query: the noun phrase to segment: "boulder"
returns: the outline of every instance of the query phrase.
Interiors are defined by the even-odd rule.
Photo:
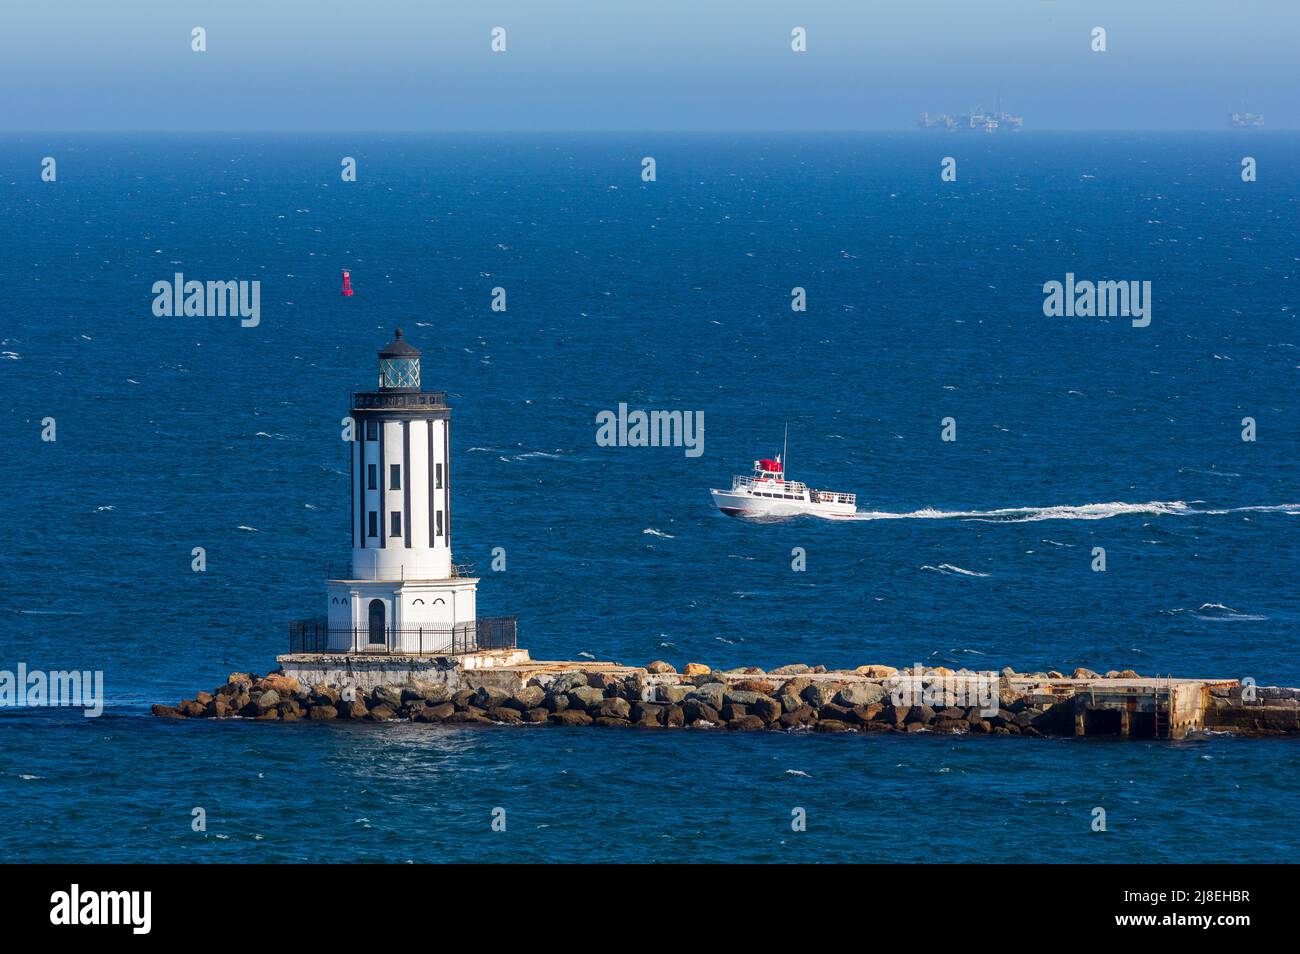
[[[338,715],[336,708],[332,705],[324,704],[318,704],[311,707],[308,712],[308,719],[311,721],[320,721],[336,719]]]
[[[530,710],[523,714],[523,721],[529,723],[546,723],[551,712],[548,709],[539,707]]]
[[[887,693],[883,687],[874,683],[857,683],[847,685],[838,691],[833,700],[836,704],[852,708],[877,704],[882,702],[886,697]]]
[[[205,713],[207,717],[214,718],[226,718],[233,714],[226,697],[224,696],[217,696],[207,703]]]
[[[779,688],[778,693],[783,694],[801,695],[804,690],[813,683],[813,680],[805,676],[799,676],[785,681]]]
[[[687,699],[699,701],[713,709],[720,709],[725,700],[725,687],[722,683],[712,682],[698,687],[687,695]]]
[[[152,714],[156,717],[174,719],[186,718],[176,707],[157,704],[153,704],[151,708]]]
[[[788,693],[784,693],[777,697],[777,702],[785,713],[794,711],[805,705],[801,698],[796,694]]]
[[[511,724],[521,723],[523,719],[522,713],[517,709],[505,706],[500,706],[491,708],[487,711],[487,716],[495,722]]]
[[[720,713],[721,719],[727,723],[747,717],[749,714],[747,707],[743,705],[731,703],[726,703],[721,708]]]
[[[253,701],[260,713],[275,708],[281,700],[279,693],[272,689],[263,692],[254,699],[250,694],[250,700]]]
[[[473,703],[476,707],[487,710],[504,706],[511,700],[511,693],[506,690],[495,687],[483,685],[476,688]]]
[[[256,688],[276,690],[283,697],[295,694],[300,688],[299,679],[287,676],[281,673],[274,673],[264,677],[256,683]]]
[[[512,708],[525,712],[541,706],[546,695],[545,691],[536,686],[526,686],[513,695],[506,704]]]
[[[854,671],[856,674],[870,678],[888,678],[896,675],[899,671],[894,667],[879,665],[865,665],[857,667]]]
[[[252,687],[254,679],[251,673],[232,672],[228,677],[227,682],[228,685],[239,686],[246,690]]]
[[[549,711],[556,712],[566,710],[570,704],[567,695],[553,692],[548,692],[544,699],[543,704]]]
[[[452,694],[451,701],[457,710],[463,710],[472,704],[476,696],[476,690],[462,689]]]
[[[559,694],[566,694],[573,689],[587,685],[587,677],[585,673],[574,671],[560,673],[545,686],[547,691]]]
[[[571,690],[568,694],[569,708],[586,709],[598,705],[605,697],[603,690],[584,685]]]
[[[299,718],[302,714],[302,709],[295,697],[281,700],[277,708],[283,720],[291,720]]]
[[[452,693],[446,685],[438,684],[425,684],[417,684],[417,688],[422,692],[423,698],[427,705],[440,705],[449,702],[451,699]]]
[[[870,706],[853,707],[845,716],[845,721],[857,725],[862,725],[876,720],[883,710],[883,706],[879,704],[875,704]]]
[[[661,725],[663,720],[664,706],[650,703],[638,703],[631,706],[631,718],[637,725],[646,726],[656,726]]]
[[[731,719],[727,720],[727,728],[732,730],[749,731],[760,730],[765,728],[766,724],[762,719],[754,715],[748,714],[744,714]]]
[[[255,717],[255,721],[278,721],[280,718],[280,714],[277,709],[272,708],[261,712]]]
[[[365,718],[368,714],[368,708],[360,698],[358,698],[351,702],[340,701],[336,708],[341,718],[356,720]]]
[[[414,721],[425,723],[434,723],[446,721],[456,712],[455,706],[449,702],[433,705],[427,705],[417,711],[413,717]]]
[[[755,715],[767,723],[771,723],[779,719],[783,711],[782,704],[767,696],[759,696],[755,702],[748,707],[751,714]]]
[[[710,673],[710,668],[706,665],[698,663],[688,663],[683,674],[688,677],[706,675]]]
[[[554,725],[568,726],[583,726],[592,724],[592,718],[580,709],[566,709],[550,713],[548,721]]]
[[[593,711],[593,715],[600,717],[625,720],[629,718],[631,711],[631,706],[626,700],[616,697],[609,697],[598,703]]]
[[[338,703],[340,696],[339,692],[336,688],[329,686],[321,685],[312,688],[310,700],[314,704],[321,704],[334,705]]]
[[[736,691],[751,692],[766,695],[772,695],[776,690],[776,684],[770,680],[754,678],[747,678],[731,683],[730,688]]]
[[[188,718],[197,718],[206,716],[206,705],[201,704],[195,700],[183,700],[177,707],[182,714]]]
[[[686,718],[682,706],[674,704],[670,704],[665,708],[663,716],[663,724],[668,727],[683,727],[686,723]]]
[[[493,723],[482,710],[468,708],[465,710],[455,712],[444,721],[449,724],[459,724],[492,725]]]
[[[396,715],[396,710],[392,707],[385,703],[380,703],[369,710],[367,714],[367,718],[372,721],[390,721],[394,719]]]
[[[1137,679],[1141,678],[1137,672],[1131,669],[1128,669],[1118,672],[1118,678],[1125,679]]]
[[[621,690],[624,676],[604,671],[587,673],[588,685],[603,690],[608,695],[610,690]]]
[[[816,725],[815,731],[820,732],[845,732],[850,731],[852,727],[845,722],[837,720],[819,720]]]
[[[204,691],[199,691],[195,696],[195,701],[205,707],[214,700],[214,694]]]
[[[1097,673],[1089,669],[1082,667],[1078,667],[1073,672],[1071,678],[1079,680],[1088,680],[1101,678]]]
[[[663,674],[676,673],[677,670],[671,665],[665,661],[661,660],[654,660],[645,667],[647,672],[654,674]]]
[[[699,721],[714,723],[720,722],[720,716],[717,710],[701,700],[694,698],[689,698],[683,702],[681,708],[687,724],[693,724]]]
[[[684,700],[688,694],[694,687],[685,685],[676,684],[672,685],[656,685],[656,700],[672,705],[678,704]]]
[[[804,701],[816,709],[831,703],[842,687],[839,683],[818,681],[812,683],[802,691],[801,696]]]
[[[768,675],[784,676],[804,674],[810,672],[811,668],[805,664],[789,664],[769,670]]]
[[[907,724],[916,724],[925,725],[932,721],[935,717],[935,712],[931,707],[923,705],[910,707],[908,714],[905,720]]]
[[[805,704],[791,711],[787,711],[781,715],[779,721],[782,726],[792,728],[809,724],[817,721],[817,713],[812,707]]]
[[[744,706],[753,706],[759,699],[764,698],[763,694],[756,691],[741,690],[734,687],[729,687],[725,689],[723,694],[724,702]]]
[[[402,694],[400,689],[394,686],[386,685],[381,685],[372,689],[366,703],[371,707],[386,706],[395,712],[400,706],[402,701]]]

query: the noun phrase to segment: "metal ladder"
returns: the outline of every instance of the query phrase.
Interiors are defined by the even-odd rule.
[[[1158,675],[1154,692],[1154,734],[1157,739],[1169,739],[1170,727],[1170,709],[1171,701],[1169,697],[1171,683],[1167,683],[1166,688],[1162,690]]]

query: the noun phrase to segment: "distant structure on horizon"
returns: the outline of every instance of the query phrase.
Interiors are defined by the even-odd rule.
[[[1230,122],[1233,127],[1237,128],[1264,127],[1264,117],[1260,114],[1249,112],[1245,112],[1239,113],[1235,112],[1230,115]]]
[[[933,116],[927,112],[922,113],[918,123],[921,128],[932,129],[968,129],[990,133],[1006,130],[1017,132],[1022,131],[1024,122],[1023,117],[1003,111],[999,105],[991,113],[980,106],[960,115],[941,114]]]

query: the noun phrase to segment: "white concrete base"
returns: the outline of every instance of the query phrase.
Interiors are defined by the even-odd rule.
[[[446,686],[453,691],[463,687],[463,674],[522,665],[531,661],[526,649],[487,650],[450,656],[436,656],[389,653],[317,653],[281,655],[276,658],[285,676],[297,678],[303,686],[328,685],[338,687],[350,685],[367,690],[383,685],[404,685],[426,683]]]

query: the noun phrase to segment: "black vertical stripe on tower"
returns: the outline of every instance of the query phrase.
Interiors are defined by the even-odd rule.
[[[435,529],[435,513],[436,507],[435,494],[436,490],[434,452],[433,444],[434,436],[434,421],[431,417],[427,422],[428,469],[427,474],[428,498],[429,547],[433,548],[436,544]]]
[[[357,526],[356,521],[356,492],[355,483],[352,479],[355,469],[357,465],[355,447],[349,446],[348,450],[350,467],[349,475],[350,507],[350,515],[352,543],[354,548],[356,545]]]
[[[450,549],[451,545],[451,519],[450,496],[450,480],[451,472],[449,447],[450,413],[444,421],[444,457],[443,461],[444,475],[444,504],[445,516],[444,525],[446,546]]]
[[[355,509],[357,526],[355,535],[358,540],[357,546],[363,548],[367,545],[366,536],[366,502],[364,481],[365,471],[365,447],[363,430],[356,444],[357,450],[356,456],[357,466],[356,498],[357,504]]]
[[[410,460],[410,439],[409,420],[403,420],[402,424],[403,434],[403,455],[402,482],[404,497],[404,546],[409,549],[411,545],[411,483]]]
[[[387,533],[386,528],[384,477],[385,462],[384,457],[384,445],[385,421],[381,420],[378,423],[378,453],[376,490],[377,494],[378,520],[378,525],[377,529],[381,548],[386,548]]]

